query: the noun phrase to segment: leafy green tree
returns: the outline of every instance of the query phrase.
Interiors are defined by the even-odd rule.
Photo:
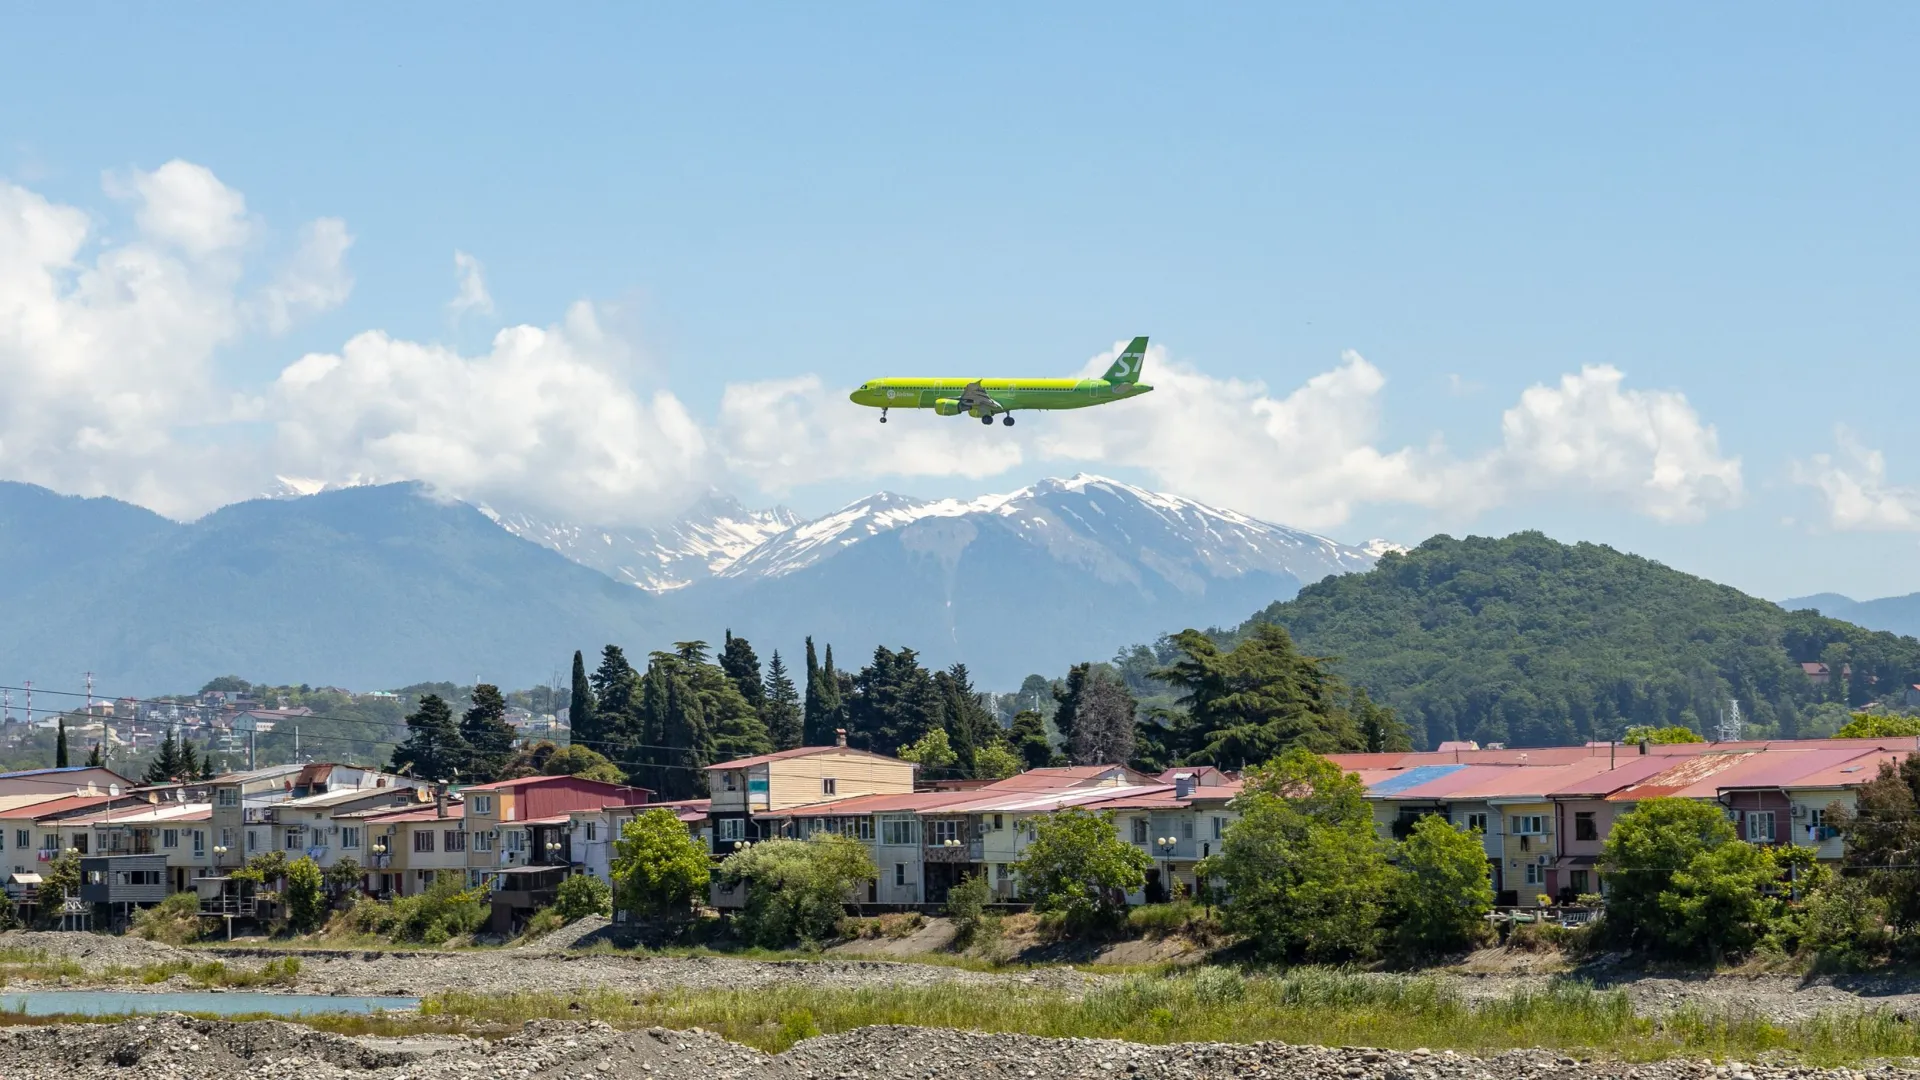
[[[1225,884],[1224,921],[1229,930],[1245,936],[1263,956],[1278,959],[1337,960],[1370,955],[1376,947],[1391,876],[1360,779],[1298,745],[1248,773],[1242,793],[1233,803],[1241,817],[1228,827],[1218,853],[1202,863],[1202,872]]]
[[[610,873],[614,884],[614,901],[619,908],[641,919],[683,915],[705,894],[709,879],[710,859],[703,845],[695,839],[671,809],[661,808],[643,812],[624,825],[620,837],[615,841]]]
[[[1704,738],[1690,728],[1679,726],[1655,727],[1643,725],[1628,727],[1621,737],[1622,742],[1628,744],[1650,744],[1657,745],[1697,743],[1704,742]]]
[[[1010,749],[1004,740],[995,739],[977,751],[975,757],[975,777],[998,780],[1013,776],[1022,770],[1022,759]]]
[[[1059,913],[1068,929],[1079,930],[1116,923],[1124,916],[1127,893],[1143,888],[1152,863],[1148,854],[1121,839],[1111,814],[1070,808],[1033,819],[1034,837],[1012,867],[1036,912]]]
[[[569,923],[591,916],[611,916],[611,890],[605,881],[587,874],[575,874],[563,880],[556,892],[554,910],[564,922]]]
[[[786,839],[769,840],[740,849],[720,863],[721,880],[746,886],[747,900],[740,922],[753,943],[772,948],[798,941],[809,942],[826,940],[834,934],[849,902],[861,888],[879,874],[864,844],[837,834],[817,833],[805,841]]]
[[[424,780],[441,781],[453,779],[467,759],[468,749],[447,703],[437,694],[427,694],[421,698],[415,712],[406,716],[407,740],[393,751],[393,769]]]
[[[546,759],[540,771],[541,775],[561,775],[574,776],[611,783],[624,783],[626,778],[622,769],[604,756],[585,746],[569,745],[564,747],[557,747]]]
[[[343,857],[332,865],[326,868],[324,878],[326,890],[330,896],[342,896],[360,891],[365,872],[364,868],[352,857]]]
[[[1393,710],[1375,703],[1363,688],[1356,688],[1351,695],[1351,711],[1358,727],[1364,750],[1375,753],[1412,751],[1413,745],[1410,732],[1406,724],[1399,721]]]
[[[203,685],[200,692],[204,694],[217,692],[232,693],[244,693],[252,690],[252,685],[246,680],[234,675],[227,675],[214,678]]]
[[[1016,715],[1008,732],[1008,741],[1013,752],[1021,758],[1025,768],[1038,768],[1047,766],[1052,759],[1053,750],[1046,732],[1046,720],[1040,712],[1029,709],[1020,712]]]
[[[79,858],[76,853],[63,851],[47,864],[45,869],[41,871],[42,881],[38,891],[39,900],[36,910],[36,920],[42,928],[58,926],[62,920],[64,899],[80,896],[81,880]]]
[[[896,755],[899,759],[922,765],[921,773],[929,777],[954,764],[958,759],[951,746],[947,732],[939,727],[930,730],[914,743],[898,748]]]
[[[776,650],[772,653],[767,669],[762,717],[775,750],[791,749],[804,745],[804,719],[799,691],[787,670],[780,653]]]
[[[595,701],[591,682],[587,673],[582,652],[576,649],[573,659],[571,677],[571,689],[568,707],[568,721],[570,730],[577,735],[583,729],[590,730],[594,728]]]
[[[1835,733],[1837,738],[1898,738],[1920,736],[1920,716],[1858,713]]]
[[[471,706],[462,716],[459,727],[459,735],[467,750],[467,762],[461,776],[470,782],[487,783],[503,778],[513,755],[517,734],[506,718],[507,704],[497,685],[479,684],[474,687]]]
[[[733,636],[727,629],[719,664],[729,681],[757,715],[763,715],[765,706],[765,690],[760,662],[754,650],[746,638]]]
[[[317,928],[324,919],[326,908],[323,873],[313,859],[307,856],[303,856],[286,866],[284,898],[287,907],[289,928],[298,933],[305,933]]]
[[[965,948],[977,941],[989,924],[988,906],[992,898],[991,887],[985,873],[975,873],[967,876],[949,889],[944,912],[955,930],[954,945],[960,948]]]
[[[1366,744],[1349,710],[1343,706],[1344,683],[1328,669],[1329,659],[1299,654],[1286,630],[1265,622],[1256,626],[1232,648],[1223,650],[1207,635],[1189,629],[1171,637],[1179,658],[1155,676],[1178,689],[1190,716],[1194,747],[1185,760],[1231,768],[1267,760],[1295,745],[1320,753],[1361,750]]]
[[[69,768],[69,754],[65,718],[61,717],[58,721],[58,729],[55,754],[55,768]]]
[[[1778,913],[1779,903],[1765,891],[1780,879],[1779,869],[1771,850],[1736,839],[1733,826],[1716,805],[1671,797],[1645,800],[1615,821],[1599,857],[1608,897],[1603,929],[1618,944],[1658,955],[1718,960],[1744,953],[1761,939]]]
[[[1395,935],[1401,947],[1415,954],[1441,954],[1464,949],[1483,939],[1487,932],[1486,918],[1494,903],[1489,868],[1480,833],[1458,829],[1438,814],[1421,817],[1395,851],[1391,908]]]
[[[1828,822],[1846,837],[1845,863],[1852,874],[1865,878],[1874,894],[1885,902],[1888,919],[1901,931],[1920,926],[1920,873],[1914,853],[1920,850],[1920,755],[1909,755],[1896,764],[1882,762],[1875,777],[1860,787],[1851,808],[1836,803],[1827,810]]]

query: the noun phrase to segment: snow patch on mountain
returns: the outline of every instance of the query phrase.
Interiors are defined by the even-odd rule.
[[[483,511],[512,534],[551,549],[576,562],[653,593],[669,592],[710,578],[732,565],[737,559],[799,523],[799,518],[784,507],[751,511],[731,497],[715,493],[700,501],[672,523],[658,527],[621,527],[578,525],[483,507]]]

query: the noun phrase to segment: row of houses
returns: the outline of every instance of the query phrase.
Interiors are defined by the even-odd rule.
[[[1205,767],[1148,775],[1117,764],[1035,769],[1004,780],[919,783],[914,763],[847,747],[805,747],[710,766],[710,799],[661,804],[644,788],[571,777],[533,777],[449,790],[371,769],[335,764],[286,765],[221,776],[205,783],[136,788],[104,768],[41,770],[0,776],[0,863],[17,898],[30,893],[44,864],[70,850],[82,856],[90,903],[146,903],[175,891],[197,890],[211,913],[237,914],[232,872],[264,852],[310,857],[325,869],[352,860],[364,892],[377,898],[416,895],[444,877],[490,889],[499,933],[541,906],[569,873],[610,877],[620,831],[638,814],[665,807],[719,860],[746,844],[828,832],[866,845],[880,874],[855,901],[879,907],[937,905],[966,876],[983,875],[1003,902],[1018,898],[1017,864],[1043,816],[1072,807],[1110,815],[1119,838],[1149,855],[1153,868],[1131,902],[1152,902],[1201,885],[1196,866],[1216,851],[1236,817],[1239,778]],[[1564,902],[1600,888],[1595,863],[1615,819],[1648,797],[1681,796],[1720,804],[1741,836],[1756,843],[1804,845],[1829,862],[1844,856],[1844,839],[1830,821],[1882,767],[1920,750],[1920,740],[1904,738],[1629,746],[1603,745],[1519,750],[1460,748],[1426,753],[1337,755],[1332,759],[1363,782],[1382,837],[1400,838],[1423,816],[1435,814],[1480,835],[1502,904]],[[745,900],[716,884],[711,901],[725,910]]]

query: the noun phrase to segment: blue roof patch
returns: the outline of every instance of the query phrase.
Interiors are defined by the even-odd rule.
[[[7,779],[28,777],[51,774],[84,771],[97,766],[74,766],[46,768],[0,773],[0,779]]]
[[[1465,763],[1417,766],[1402,773],[1375,783],[1369,788],[1369,794],[1376,796],[1392,796],[1446,776],[1468,767]]]

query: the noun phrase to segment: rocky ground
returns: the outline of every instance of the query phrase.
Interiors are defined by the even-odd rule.
[[[11,1080],[235,1080],[246,1078],[461,1080],[881,1080],[961,1080],[1281,1078],[1288,1080],[1588,1080],[1602,1077],[1638,1080],[1797,1080],[1920,1076],[1883,1066],[1868,1073],[1780,1066],[1678,1061],[1649,1064],[1585,1062],[1543,1051],[1514,1052],[1484,1059],[1455,1054],[1289,1046],[1280,1044],[1147,1046],[1099,1040],[1063,1040],[883,1026],[803,1041],[781,1055],[769,1056],[707,1033],[660,1030],[621,1032],[600,1024],[535,1022],[520,1033],[490,1044],[465,1038],[399,1040],[334,1036],[276,1022],[229,1023],[162,1017],[114,1025],[70,1025],[0,1029],[0,1074]]]

